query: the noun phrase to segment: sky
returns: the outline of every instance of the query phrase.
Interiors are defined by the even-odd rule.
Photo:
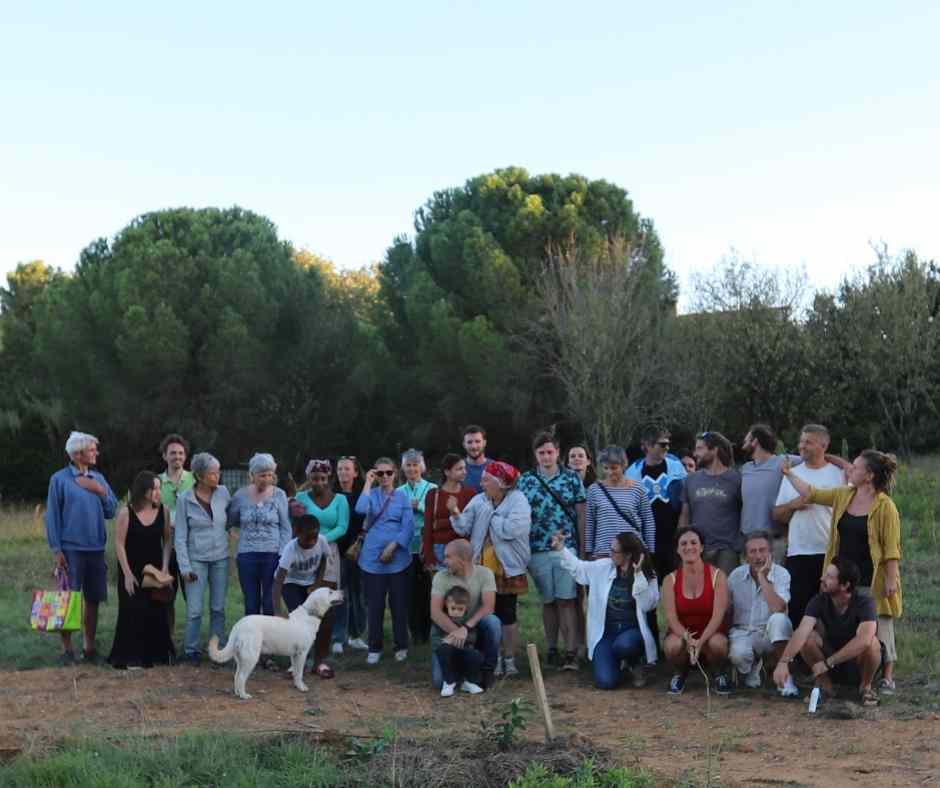
[[[395,235],[413,233],[413,214],[433,193],[499,167],[522,166],[532,173],[576,173],[627,188],[637,211],[653,220],[664,244],[667,262],[687,289],[689,272],[710,269],[731,252],[770,267],[804,266],[813,287],[833,288],[846,273],[874,261],[873,243],[940,260],[940,154],[940,57],[935,56],[940,4],[932,2],[665,2],[560,2],[240,3],[6,3],[0,41],[0,275],[33,258],[70,270],[88,242],[115,234],[141,213],[170,207],[243,206],[274,220],[282,237],[351,269],[379,261]]]

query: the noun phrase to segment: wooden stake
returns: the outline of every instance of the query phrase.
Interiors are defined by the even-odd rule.
[[[546,740],[550,742],[554,739],[555,733],[546,692],[541,672],[539,658],[537,648],[534,643],[527,644],[527,654],[530,666],[530,670],[535,687],[537,700],[544,720],[546,735]]]

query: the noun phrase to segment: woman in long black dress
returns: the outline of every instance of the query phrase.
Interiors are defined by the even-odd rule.
[[[119,603],[118,621],[109,662],[116,668],[124,669],[130,666],[150,667],[171,662],[176,654],[168,626],[168,595],[142,587],[144,567],[149,563],[167,573],[171,547],[169,514],[161,503],[159,478],[151,471],[142,471],[136,477],[131,488],[129,505],[119,511],[116,526],[116,552],[121,571],[117,584]]]

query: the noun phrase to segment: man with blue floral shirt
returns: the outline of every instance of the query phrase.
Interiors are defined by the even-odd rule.
[[[551,664],[558,664],[558,637],[560,632],[565,646],[565,658],[561,665],[562,670],[578,670],[577,653],[578,635],[576,602],[577,589],[572,575],[561,566],[560,553],[551,548],[553,535],[560,532],[565,535],[565,546],[578,552],[583,543],[586,502],[585,489],[578,473],[559,466],[559,445],[551,432],[537,434],[532,444],[537,466],[520,477],[516,487],[526,495],[532,511],[530,536],[531,556],[528,570],[537,587],[543,603],[543,621]]]

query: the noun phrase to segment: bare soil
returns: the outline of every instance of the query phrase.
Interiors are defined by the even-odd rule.
[[[803,702],[781,700],[768,691],[741,691],[727,698],[707,697],[703,680],[693,677],[681,698],[666,695],[664,674],[652,676],[648,688],[604,692],[592,689],[587,670],[577,675],[548,671],[545,679],[558,736],[576,748],[579,741],[608,749],[621,764],[643,766],[665,778],[690,778],[728,785],[851,786],[940,786],[940,718],[937,686],[902,687],[899,696],[872,710],[838,700],[811,716]],[[483,696],[442,699],[429,687],[429,670],[426,664],[388,665],[366,669],[359,655],[341,658],[334,681],[309,677],[310,694],[296,692],[285,673],[256,669],[247,686],[254,699],[242,701],[233,696],[231,668],[160,667],[149,670],[120,671],[93,666],[0,673],[0,756],[40,751],[43,746],[73,736],[125,737],[129,735],[168,736],[187,730],[262,732],[306,732],[326,741],[379,735],[385,726],[393,726],[400,737],[427,742],[430,749],[445,748],[448,737],[476,737],[482,720],[494,724],[512,697],[523,697],[534,705],[526,737],[535,742],[544,735],[531,681],[522,678],[505,680]]]

